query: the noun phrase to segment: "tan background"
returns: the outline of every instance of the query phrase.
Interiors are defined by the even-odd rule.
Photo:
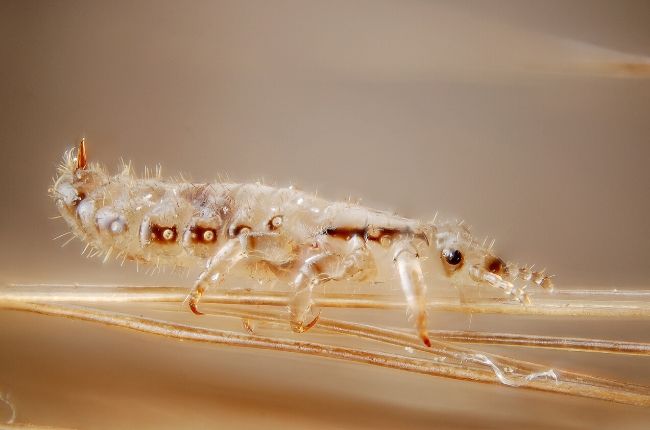
[[[137,170],[160,163],[169,175],[182,171],[195,180],[212,180],[221,172],[236,180],[294,184],[333,198],[362,197],[366,204],[416,217],[463,217],[479,235],[493,235],[504,256],[550,268],[560,286],[647,287],[650,273],[650,170],[650,82],[640,72],[624,78],[616,65],[650,55],[650,5],[644,1],[459,2],[391,1],[104,2],[4,2],[0,2],[0,140],[3,150],[0,267],[1,281],[191,283],[191,279],[138,276],[133,268],[82,259],[78,242],[63,248],[49,239],[64,231],[46,192],[62,152],[82,136],[88,137],[90,158],[115,167],[120,157],[133,160]],[[602,428],[643,427],[650,415],[639,409],[426,378],[284,355],[177,344],[73,322],[0,312],[0,391],[12,394],[22,421],[79,428],[170,427],[340,427],[529,427]],[[648,382],[648,360],[543,353],[547,362]],[[649,338],[647,323],[529,322],[532,331],[638,339]],[[471,326],[509,329],[524,322],[476,319]],[[470,326],[467,317],[448,317],[440,325],[462,329]]]

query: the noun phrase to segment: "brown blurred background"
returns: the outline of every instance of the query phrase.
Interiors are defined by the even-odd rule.
[[[550,268],[561,287],[647,288],[650,277],[649,169],[650,153],[650,4],[646,1],[438,1],[374,1],[55,2],[0,1],[0,141],[3,148],[0,271],[1,282],[94,282],[191,284],[191,280],[175,277],[148,277],[113,263],[82,259],[77,241],[64,248],[50,239],[65,230],[46,194],[61,154],[82,136],[88,137],[90,158],[114,167],[121,157],[133,161],[137,171],[160,162],[168,175],[182,172],[196,181],[208,181],[227,173],[233,180],[293,184],[332,198],[362,197],[364,204],[426,219],[434,215],[465,218],[479,236],[495,236],[498,251],[512,259]],[[268,428],[334,427],[487,428],[495,427],[644,428],[650,414],[640,409],[428,378],[293,356],[180,344],[80,323],[0,312],[0,392],[12,394],[21,422],[80,428]],[[471,329],[527,327],[541,333],[649,339],[647,322],[548,322],[474,318]],[[548,362],[649,383],[647,360],[539,352]],[[468,329],[468,317],[451,316],[440,319],[441,327]]]

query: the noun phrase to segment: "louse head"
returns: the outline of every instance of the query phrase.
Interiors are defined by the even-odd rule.
[[[56,204],[59,211],[66,221],[72,226],[77,226],[78,220],[76,214],[78,205],[94,190],[107,181],[107,175],[99,165],[88,162],[87,157],[85,139],[82,139],[78,147],[68,151],[64,154],[63,161],[58,169],[58,175],[49,191]]]
[[[458,286],[467,285],[481,287],[487,286],[500,289],[512,297],[523,302],[528,302],[528,297],[525,291],[529,286],[534,286],[549,290],[553,288],[551,277],[544,274],[544,271],[533,271],[531,267],[521,267],[515,264],[506,262],[492,251],[492,245],[480,244],[473,239],[467,227],[462,223],[447,223],[435,226],[435,243],[439,257],[440,265],[445,276]]]

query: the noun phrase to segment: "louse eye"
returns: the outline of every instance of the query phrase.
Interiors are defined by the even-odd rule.
[[[461,252],[459,250],[453,249],[444,249],[442,252],[442,256],[447,263],[452,266],[456,266],[460,264],[463,260],[463,256]]]

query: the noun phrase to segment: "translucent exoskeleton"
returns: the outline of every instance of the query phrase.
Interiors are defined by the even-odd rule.
[[[291,328],[297,332],[304,332],[317,323],[320,313],[311,297],[315,289],[331,280],[366,282],[374,281],[380,272],[393,271],[399,281],[419,337],[426,345],[430,344],[427,329],[427,286],[424,281],[422,265],[426,264],[433,275],[456,284],[499,288],[515,300],[527,302],[526,288],[531,285],[548,289],[552,288],[551,279],[543,273],[505,262],[491,252],[491,247],[475,241],[463,223],[412,220],[347,202],[332,202],[292,188],[276,188],[260,184],[213,183],[209,184],[164,181],[160,178],[136,178],[128,165],[118,174],[111,176],[101,166],[87,161],[85,141],[78,148],[67,152],[51,193],[62,216],[72,228],[72,232],[107,258],[113,255],[140,262],[186,267],[205,265],[189,296],[189,307],[197,315],[199,301],[207,289],[221,286],[226,275],[242,267],[263,266],[279,280],[287,283],[294,293],[288,311]]]

